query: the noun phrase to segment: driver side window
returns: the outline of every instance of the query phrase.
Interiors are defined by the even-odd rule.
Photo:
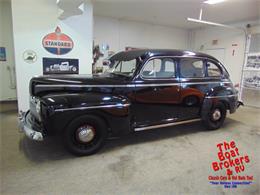
[[[122,61],[118,62],[117,66],[116,64],[115,72],[128,73],[132,73],[135,69],[136,64],[136,60],[134,59],[135,60],[126,61]]]
[[[143,78],[151,79],[156,78],[171,78],[175,77],[175,62],[173,59],[169,58],[156,58],[148,61],[145,65],[141,73]]]

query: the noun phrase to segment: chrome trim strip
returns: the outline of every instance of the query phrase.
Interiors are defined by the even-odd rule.
[[[227,83],[233,83],[229,81],[228,82],[214,81],[210,81],[208,82],[185,82],[173,83],[169,83],[151,84],[135,84],[117,85],[63,85],[65,84],[57,85],[36,85],[36,87],[44,88],[44,87],[48,88],[49,87],[73,87],[77,88],[92,87],[112,87],[116,88],[121,87],[121,88],[128,87],[147,87],[152,86],[150,87],[157,86],[174,86],[182,84],[183,85],[188,85],[201,84],[218,83],[222,84]]]
[[[207,76],[209,77],[182,77],[178,80],[183,81],[184,79],[184,81],[188,79],[204,80],[209,79],[207,80],[216,79],[221,79],[223,82],[223,80],[228,81],[228,79],[224,79],[223,77],[223,79],[220,77],[213,77]]]
[[[180,77],[179,82],[189,82],[186,80],[208,80],[209,83],[210,82],[232,82],[228,79],[216,78],[208,77],[200,78],[188,77],[190,78],[186,77],[188,78],[181,78]],[[214,79],[216,81],[211,81]],[[201,81],[203,82],[207,82],[207,81]],[[222,81],[219,81],[220,80]]]
[[[239,95],[237,94],[233,94],[231,95],[216,96],[206,96],[205,98],[209,99],[213,98],[217,98],[228,97],[236,97]]]
[[[218,83],[222,84],[229,83],[233,83],[229,81],[228,82],[224,81],[226,82],[216,81],[210,81],[208,82],[181,82],[182,85],[193,85],[197,84],[201,85],[208,84],[214,84],[212,83],[218,84]]]
[[[56,109],[55,112],[71,111],[76,110],[86,110],[90,109],[105,108],[117,108],[128,107],[131,105],[129,104],[117,104],[115,105],[108,105],[92,106],[82,107],[68,108],[60,109]]]
[[[165,124],[155,125],[144,127],[140,127],[134,128],[134,131],[140,131],[152,129],[167,127],[172,126],[183,124],[194,122],[200,121],[202,119],[192,119],[190,120],[182,121],[170,123]]]
[[[119,85],[68,85],[60,84],[48,85],[42,84],[44,85],[38,84],[40,85],[36,85],[36,87],[41,87],[39,88],[48,87],[76,87],[74,88],[78,87],[80,88],[89,87],[135,87],[135,84]]]
[[[165,83],[163,84],[137,84],[134,86],[139,87],[149,87],[164,86],[177,86],[181,84],[179,83]]]

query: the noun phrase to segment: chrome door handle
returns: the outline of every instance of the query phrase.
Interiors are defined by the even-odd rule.
[[[153,90],[154,91],[160,91],[162,89],[158,87],[154,87]]]

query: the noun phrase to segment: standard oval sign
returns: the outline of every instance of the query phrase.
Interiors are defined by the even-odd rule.
[[[58,26],[55,30],[55,32],[47,34],[43,39],[42,42],[43,47],[49,52],[53,54],[60,55],[66,54],[72,50],[74,45],[74,44],[71,38],[67,35],[61,32],[61,30]]]

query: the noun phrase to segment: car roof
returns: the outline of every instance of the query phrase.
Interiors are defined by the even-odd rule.
[[[134,49],[132,50],[126,51],[122,51],[117,53],[110,57],[110,60],[115,60],[113,59],[122,60],[129,60],[134,59],[139,57],[143,57],[143,58],[147,57],[158,56],[178,56],[188,57],[186,56],[195,57],[199,57],[211,59],[216,61],[219,62],[217,59],[212,56],[209,55],[204,53],[191,51],[187,50],[166,49]]]

